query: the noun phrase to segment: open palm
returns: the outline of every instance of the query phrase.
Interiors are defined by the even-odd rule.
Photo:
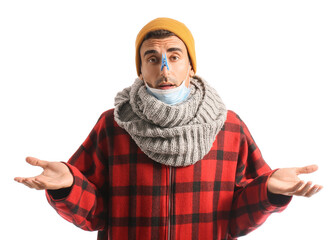
[[[46,189],[53,190],[64,188],[72,186],[73,182],[73,176],[68,167],[64,163],[58,162],[50,162],[42,160],[32,157],[27,157],[26,160],[29,164],[43,168],[43,172],[38,176],[25,178],[23,177],[18,177],[14,178],[14,180],[27,186],[31,188],[34,188],[38,190]]]
[[[295,168],[282,168],[273,173],[270,178],[268,182],[268,189],[271,193],[291,196],[294,195],[301,196],[310,197],[318,192],[322,189],[322,186],[315,184],[313,187],[311,180],[306,183],[302,180],[299,179],[298,175],[303,174],[307,174],[315,172],[319,168],[315,165],[311,165],[303,167]]]

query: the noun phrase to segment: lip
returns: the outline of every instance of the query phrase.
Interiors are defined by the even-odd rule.
[[[171,83],[162,83],[164,84],[160,84],[158,88],[164,90],[171,89],[177,87],[173,84]]]

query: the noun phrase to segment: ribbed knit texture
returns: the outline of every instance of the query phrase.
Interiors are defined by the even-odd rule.
[[[210,150],[217,134],[223,126],[226,119],[227,111],[225,106],[216,91],[203,80],[200,77],[196,76],[190,80],[191,93],[187,100],[182,103],[171,106],[164,103],[158,100],[153,96],[149,94],[142,80],[136,79],[133,85],[118,93],[115,99],[115,119],[119,126],[125,129],[144,153],[152,159],[162,164],[173,166],[187,166],[195,163],[203,158]]]

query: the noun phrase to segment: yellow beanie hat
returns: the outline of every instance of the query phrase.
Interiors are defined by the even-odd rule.
[[[167,30],[173,33],[179,37],[183,41],[187,48],[194,72],[196,72],[196,64],[195,45],[193,37],[189,29],[182,23],[176,20],[169,18],[158,18],[151,21],[143,27],[137,36],[135,44],[136,50],[136,65],[138,77],[140,74],[140,53],[139,49],[142,43],[144,38],[149,32],[159,30]]]

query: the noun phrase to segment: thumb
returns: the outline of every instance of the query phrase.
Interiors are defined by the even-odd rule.
[[[48,163],[47,161],[41,160],[37,158],[33,157],[27,157],[26,160],[26,162],[30,164],[30,165],[42,167],[43,169],[47,167]]]
[[[307,166],[298,168],[296,168],[296,172],[298,175],[301,174],[307,174],[312,173],[318,170],[318,166],[316,165],[311,165]]]

